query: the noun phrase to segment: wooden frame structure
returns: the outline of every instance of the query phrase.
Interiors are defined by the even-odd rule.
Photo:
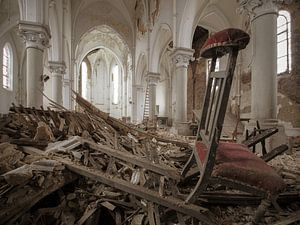
[[[187,201],[192,201],[193,197],[205,189],[212,172],[215,161],[215,157],[216,151],[222,130],[222,126],[224,121],[226,110],[228,100],[236,61],[238,53],[238,48],[232,48],[229,53],[229,62],[226,71],[214,72],[217,58],[216,55],[212,60],[209,78],[207,86],[207,90],[205,94],[205,98],[197,132],[196,141],[197,142],[201,140],[209,150],[204,158],[200,159],[199,155],[196,151],[191,155],[182,172],[182,175],[185,176],[187,172],[193,164],[195,157],[200,173],[200,178],[196,186],[187,199]]]
[[[210,72],[201,115],[196,115],[199,119],[198,127],[194,150],[184,168],[181,175],[185,177],[195,161],[200,172],[200,176],[197,183],[186,199],[186,202],[194,202],[201,192],[205,191],[209,184],[221,184],[225,186],[264,197],[254,217],[254,224],[258,222],[264,214],[268,206],[273,202],[275,206],[278,206],[275,201],[278,194],[285,186],[283,180],[262,160],[248,150],[246,145],[223,143],[219,142],[226,111],[234,73],[235,66],[239,50],[245,48],[249,41],[249,35],[242,31],[237,29],[228,29],[215,34],[208,39],[201,51],[201,56],[205,58],[212,58]],[[240,148],[243,159],[248,161],[250,166],[247,170],[255,169],[256,164],[260,167],[266,168],[272,175],[266,176],[266,179],[270,179],[274,184],[278,184],[278,187],[272,187],[256,185],[257,179],[248,179],[252,182],[247,182],[241,175],[243,171],[234,171],[240,167],[245,170],[239,161],[239,152]],[[216,59],[228,54],[227,66],[225,71],[215,71]],[[216,164],[219,164],[219,171],[216,173]],[[253,170],[253,173],[261,171]],[[221,161],[226,161],[222,165]]]

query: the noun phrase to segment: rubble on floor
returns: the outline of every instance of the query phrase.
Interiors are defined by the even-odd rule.
[[[25,108],[21,106],[12,106],[9,114],[3,115],[0,120],[0,224],[22,225],[37,224],[48,225],[52,224],[79,225],[83,224],[120,225],[198,224],[250,224],[253,213],[261,199],[247,194],[228,190],[220,186],[215,187],[212,191],[203,193],[195,204],[187,204],[184,200],[190,189],[194,180],[192,175],[188,181],[181,181],[180,172],[192,151],[192,147],[185,138],[171,135],[150,133],[111,117],[107,114],[98,110],[89,103],[77,95],[76,99],[81,108],[82,112],[70,112],[58,106],[60,110]],[[300,209],[299,202],[300,188],[299,158],[284,154],[270,162],[285,179],[288,185],[287,191],[279,196],[278,202],[283,205],[281,213],[269,211],[263,224],[274,224],[281,220],[297,221]]]

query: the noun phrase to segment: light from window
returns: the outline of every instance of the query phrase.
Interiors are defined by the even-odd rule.
[[[3,74],[3,88],[10,90],[12,90],[13,86],[13,65],[12,53],[11,46],[10,47],[9,43],[6,43],[3,48],[3,70],[2,68]]]
[[[87,66],[86,62],[83,61],[81,65],[81,79],[82,77],[81,81],[82,80],[81,84],[82,96],[83,98],[87,99],[87,77],[88,79],[87,74]]]
[[[290,13],[286,11],[279,11],[279,14],[277,20],[277,74],[278,74],[291,71],[291,38],[290,17]]]
[[[111,103],[115,104],[118,104],[119,98],[119,66],[117,65],[115,65],[112,70],[112,74],[113,88],[113,102]]]

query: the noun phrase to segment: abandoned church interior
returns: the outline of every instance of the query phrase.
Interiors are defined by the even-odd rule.
[[[277,225],[300,224],[300,0],[5,0],[0,0],[0,212],[0,225],[143,225],[270,224]]]

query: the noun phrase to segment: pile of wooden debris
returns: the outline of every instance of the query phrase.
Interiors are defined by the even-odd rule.
[[[97,109],[76,94],[76,101],[81,106],[82,112],[71,112],[60,107],[58,111],[39,109],[12,106],[9,114],[1,116],[0,122],[0,224],[16,224],[20,225],[39,224],[47,225],[53,224],[78,225],[82,224],[121,225],[127,224],[136,225],[148,224],[152,225],[167,224],[226,224],[223,213],[219,209],[219,205],[229,204],[238,205],[255,205],[259,203],[260,198],[237,192],[228,192],[218,186],[218,191],[203,193],[195,204],[186,204],[184,200],[192,187],[196,173],[192,173],[182,182],[180,173],[193,148],[186,141],[171,140],[153,133],[148,133],[133,126],[111,117]],[[300,174],[294,169],[290,171],[285,168],[283,172],[288,176],[292,189],[279,197],[279,202],[293,204],[299,203],[299,191],[298,187]],[[300,208],[294,207],[294,212]],[[241,219],[241,214],[236,217]]]

